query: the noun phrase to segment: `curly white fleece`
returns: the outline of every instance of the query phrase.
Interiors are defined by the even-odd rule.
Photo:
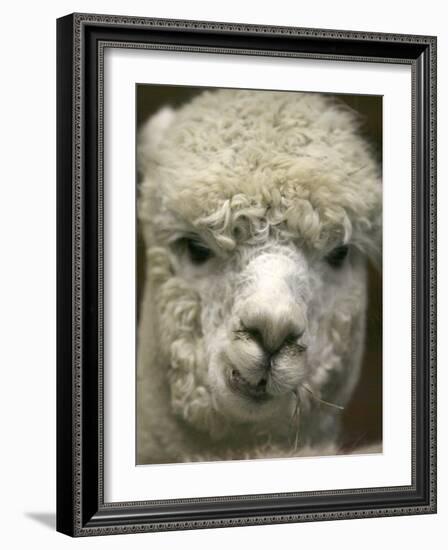
[[[377,165],[366,142],[359,136],[357,115],[330,96],[320,94],[234,90],[205,92],[177,111],[165,107],[146,124],[139,138],[138,161],[142,179],[138,208],[146,246],[146,281],[138,339],[138,414],[137,447],[139,463],[168,462],[335,452],[338,435],[338,410],[318,403],[316,398],[344,405],[349,399],[359,377],[363,347],[366,300],[365,257],[379,265],[381,246],[381,187]],[[247,308],[253,308],[249,297],[259,295],[273,307],[281,297],[287,316],[298,303],[303,314],[308,348],[304,359],[293,345],[280,356],[277,389],[291,387],[270,408],[244,407],[221,380],[229,362],[254,362],[255,349],[233,341],[230,334]],[[203,267],[193,266],[175,244],[187,235],[198,237],[214,252],[214,259]],[[348,243],[353,251],[342,273],[332,272],[323,259],[336,246]]]

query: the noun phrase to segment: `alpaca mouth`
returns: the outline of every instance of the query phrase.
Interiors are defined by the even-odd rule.
[[[269,400],[272,396],[267,391],[267,378],[262,378],[257,384],[253,384],[246,380],[237,369],[233,368],[229,370],[228,383],[231,389],[247,398],[249,398],[254,401],[261,402]]]

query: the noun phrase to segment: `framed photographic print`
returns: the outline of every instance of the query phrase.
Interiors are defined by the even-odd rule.
[[[430,37],[83,14],[72,14],[57,20],[58,69],[58,359],[57,530],[72,536],[80,536],[428,513],[436,512],[436,318],[436,212],[436,38]]]

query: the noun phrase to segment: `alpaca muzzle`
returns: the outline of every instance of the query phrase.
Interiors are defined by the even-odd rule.
[[[246,290],[246,297],[238,303],[233,322],[233,337],[227,353],[230,365],[227,380],[231,389],[257,401],[261,401],[273,396],[288,393],[295,389],[300,379],[304,364],[307,346],[307,329],[306,306],[300,294],[294,293],[301,286],[296,280],[299,270],[291,258],[277,257],[270,255],[249,266],[254,271],[248,277],[250,283]]]

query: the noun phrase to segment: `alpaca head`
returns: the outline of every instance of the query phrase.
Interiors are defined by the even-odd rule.
[[[139,213],[145,237],[147,290],[145,297],[154,303],[157,316],[139,335],[153,339],[169,384],[173,410],[191,425],[216,435],[225,425],[287,422],[298,408],[306,409],[312,395],[344,406],[356,383],[362,356],[366,293],[365,259],[379,260],[381,228],[381,190],[377,167],[364,140],[359,136],[356,114],[327,96],[317,94],[224,90],[202,94],[177,111],[165,108],[153,117],[142,130],[139,143],[139,166],[142,176]]]

